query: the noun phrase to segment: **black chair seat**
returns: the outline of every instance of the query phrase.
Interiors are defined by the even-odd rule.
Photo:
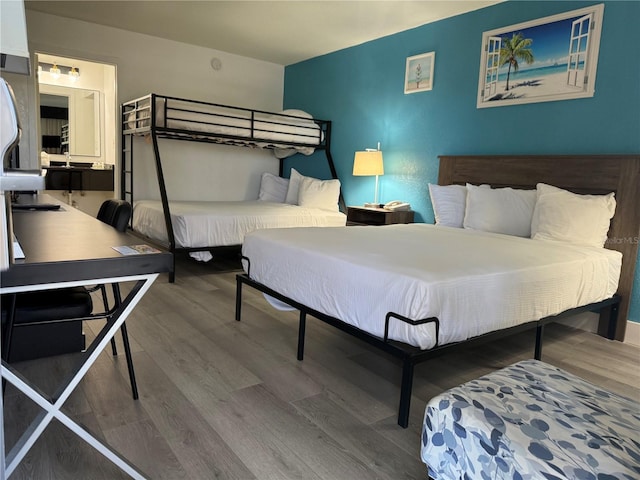
[[[93,307],[91,296],[83,286],[68,288],[16,294],[16,303],[15,324],[48,322],[66,319],[85,317],[91,314]],[[6,301],[3,301],[2,314],[2,324],[6,321],[7,310]]]
[[[16,294],[16,304],[14,318],[14,327],[9,337],[10,345],[3,345],[3,357],[11,362],[30,360],[50,356],[83,351],[85,347],[85,340],[81,320],[75,320],[55,323],[56,321],[86,317],[91,314],[93,307],[91,296],[84,287],[67,288]],[[3,336],[10,334],[6,329],[10,296],[6,295],[2,297],[2,316]]]

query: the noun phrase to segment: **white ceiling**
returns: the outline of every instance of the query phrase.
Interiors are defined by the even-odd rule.
[[[385,1],[381,0],[343,1],[324,0],[254,1],[235,0],[231,1],[99,1],[88,0],[66,1],[38,1],[24,0],[26,9],[77,19],[222,51],[282,65],[288,65],[442,19],[495,4],[504,0],[480,0],[474,1],[452,0]]]

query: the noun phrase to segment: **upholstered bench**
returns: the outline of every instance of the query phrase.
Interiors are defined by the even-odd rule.
[[[640,403],[607,391],[565,371],[536,360],[525,360],[454,388],[430,400],[426,407],[422,437],[421,458],[428,468],[430,477],[437,480],[468,479],[572,479],[585,480],[640,479]]]

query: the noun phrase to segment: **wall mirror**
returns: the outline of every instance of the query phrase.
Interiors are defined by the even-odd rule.
[[[100,91],[90,90],[52,85],[40,84],[40,125],[42,145],[43,150],[51,154],[63,154],[69,152],[70,155],[87,156],[100,156]]]

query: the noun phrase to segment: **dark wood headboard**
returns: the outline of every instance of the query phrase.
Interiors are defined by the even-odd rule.
[[[623,341],[627,323],[631,290],[633,285],[640,233],[640,155],[543,155],[466,156],[439,156],[440,162],[438,183],[442,185],[471,183],[476,184],[486,183],[494,187],[535,188],[537,183],[547,183],[576,193],[587,194],[604,194],[615,191],[616,208],[605,247],[622,252],[623,258],[618,290],[622,298],[615,336],[616,340]],[[601,317],[598,330],[600,334],[606,334],[609,319]]]

